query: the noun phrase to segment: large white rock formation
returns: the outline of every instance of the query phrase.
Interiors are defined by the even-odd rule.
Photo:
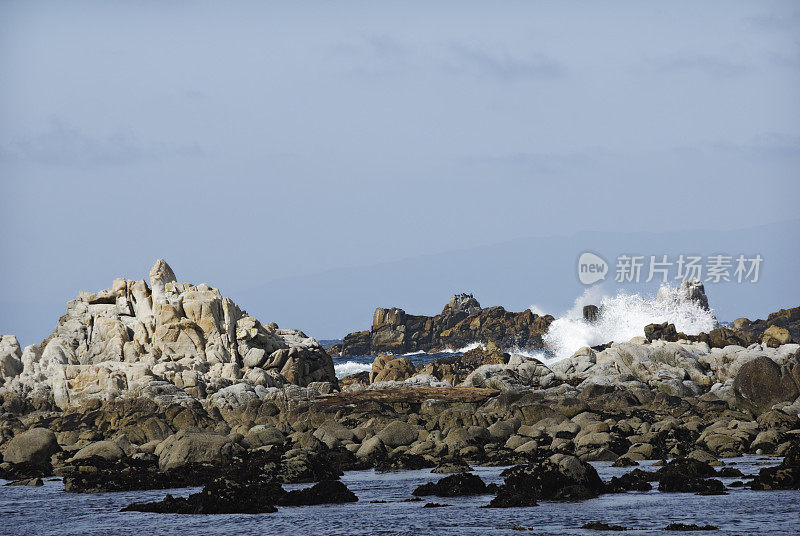
[[[266,387],[278,387],[291,383],[304,387],[317,382],[336,382],[332,360],[317,341],[298,330],[280,329],[273,322],[265,326],[207,284],[178,283],[173,270],[160,258],[150,271],[150,286],[143,280],[115,279],[111,288],[95,293],[82,292],[67,304],[67,311],[52,334],[39,346],[28,346],[22,352],[15,337],[6,335],[0,339],[0,390],[10,390],[32,397],[52,397],[61,409],[77,405],[87,398],[108,399],[121,396],[145,396],[165,402],[207,398],[214,393],[238,383]]]

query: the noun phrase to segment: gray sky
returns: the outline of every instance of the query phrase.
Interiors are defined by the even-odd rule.
[[[156,257],[166,257],[183,280],[212,283],[235,295],[247,309],[270,311],[267,295],[250,304],[245,290],[340,268],[366,266],[521,239],[589,231],[652,232],[751,227],[796,218],[800,187],[800,13],[797,2],[682,2],[336,3],[42,2],[0,2],[0,252],[0,332],[22,333],[26,343],[45,337],[77,290],[107,288],[114,276],[144,277]],[[286,311],[319,338],[348,330],[319,322],[317,309]],[[360,297],[367,318],[381,296]],[[525,302],[536,303],[536,287],[519,288]],[[565,291],[564,305],[575,297]]]

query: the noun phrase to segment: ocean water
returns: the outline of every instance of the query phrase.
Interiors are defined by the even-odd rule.
[[[609,495],[586,501],[567,503],[543,502],[532,508],[492,509],[480,508],[491,500],[491,495],[453,498],[426,497],[420,502],[406,502],[417,485],[442,478],[428,470],[379,473],[370,470],[349,472],[341,479],[360,499],[357,503],[303,507],[284,507],[271,514],[247,515],[181,515],[120,512],[121,508],[132,502],[159,500],[169,491],[174,495],[187,495],[198,488],[95,494],[66,494],[59,479],[48,480],[41,488],[0,487],[0,535],[130,535],[305,534],[339,536],[346,535],[405,535],[438,534],[475,536],[520,534],[520,526],[540,535],[594,535],[602,533],[579,528],[588,522],[599,521],[627,526],[626,535],[665,535],[664,527],[673,522],[717,525],[721,530],[694,534],[782,535],[797,534],[800,529],[800,491],[754,491],[732,488],[726,496],[705,496],[651,491]],[[727,460],[748,475],[753,474],[761,467],[778,463],[778,459],[747,457]],[[604,481],[630,470],[600,462],[594,464]],[[501,468],[475,468],[474,472],[488,482],[500,482]],[[451,505],[444,508],[422,508],[428,501]],[[285,488],[294,489],[309,485],[292,485]],[[720,479],[727,484],[737,479]]]
[[[377,355],[375,354],[369,354],[367,355],[361,355],[333,357],[334,367],[337,378],[341,378],[348,375],[371,370],[371,366]],[[460,355],[471,349],[478,347],[481,343],[473,343],[462,348],[456,349],[450,349],[441,352],[427,353],[423,351],[413,352],[403,354],[398,357],[406,357],[415,365],[426,364],[441,357]],[[342,342],[341,340],[321,340],[320,343],[326,348]]]

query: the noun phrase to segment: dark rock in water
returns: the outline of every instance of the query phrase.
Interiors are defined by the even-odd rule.
[[[590,530],[603,531],[625,531],[628,529],[626,527],[619,525],[612,525],[602,522],[597,521],[584,524],[581,528]]]
[[[37,477],[37,478],[24,479],[20,480],[15,480],[4,485],[6,486],[29,486],[34,487],[43,486],[43,482],[42,479]]]
[[[428,351],[446,348],[459,348],[475,342],[493,342],[503,348],[541,348],[543,336],[554,317],[548,315],[541,317],[528,310],[517,313],[507,311],[501,306],[482,308],[476,299],[469,294],[454,296],[439,315],[432,316],[410,315],[400,308],[377,308],[374,313],[372,326],[369,331],[362,331],[349,334],[343,339],[341,355],[353,355],[376,354],[383,352],[398,354],[414,351]]]
[[[605,486],[593,467],[573,456],[556,455],[555,462],[552,458],[542,462],[510,468],[501,473],[505,478],[505,482],[500,488],[495,498],[489,503],[489,507],[535,506],[537,500],[582,500],[596,497],[605,491]]]
[[[719,480],[708,478],[717,474],[714,468],[707,463],[691,458],[677,458],[667,463],[656,472],[658,480],[658,490],[664,492],[687,492],[705,494],[725,494],[723,483]]]
[[[340,503],[356,502],[358,499],[356,495],[347,488],[345,484],[337,480],[324,480],[308,488],[291,491],[282,496],[276,503],[281,506],[297,506]]]
[[[63,475],[64,491],[75,493],[91,493],[125,491],[149,489],[164,489],[172,487],[180,487],[183,483],[181,478],[174,481],[165,473],[159,472],[156,459],[138,459],[124,458],[120,460],[108,460],[98,457],[91,457],[86,459],[78,460],[62,468],[59,473]]]
[[[762,468],[750,485],[751,489],[758,490],[800,489],[800,441],[795,441],[789,447],[781,464],[775,467]]]
[[[719,530],[719,527],[710,524],[704,525],[691,524],[677,523],[671,523],[664,528],[664,530],[669,531],[712,531]]]
[[[215,479],[222,478],[242,483],[255,483],[273,481],[296,483],[336,479],[342,474],[341,465],[349,469],[355,459],[353,455],[345,450],[341,451],[311,452],[300,449],[283,454],[282,449],[257,449],[233,458],[228,464],[220,465],[191,463],[165,471],[160,471],[155,458],[123,458],[119,460],[108,460],[98,457],[76,460],[60,469],[64,479],[65,492],[88,493],[159,489],[206,485]]]
[[[658,490],[662,492],[673,492],[694,493],[704,495],[712,495],[725,494],[724,487],[721,481],[714,479],[708,479],[689,477],[679,474],[667,474],[659,478]]]
[[[622,456],[615,460],[612,464],[613,467],[627,467],[638,466],[639,464],[638,462],[626,456]]]
[[[176,498],[169,494],[162,501],[147,503],[133,503],[121,510],[157,513],[198,514],[225,514],[242,513],[247,514],[268,513],[277,511],[274,505],[285,493],[280,484],[276,483],[244,484],[225,479],[217,479],[205,486],[202,491],[190,495],[186,498]]]
[[[299,452],[288,451],[280,460],[279,480],[285,483],[304,483],[338,479],[343,473],[338,464],[334,462],[332,453],[309,451],[304,450]],[[347,456],[352,460],[352,455],[346,451],[340,454]]]
[[[740,469],[732,467],[722,467],[717,472],[717,476],[725,478],[743,477],[744,475]]]
[[[436,468],[431,471],[432,473],[441,474],[446,474],[467,473],[473,470],[466,462],[460,461],[445,461],[437,465]]]
[[[452,505],[431,502],[424,505],[423,504],[423,508],[433,508],[448,507]]]
[[[413,491],[413,495],[418,496],[426,496],[433,495],[443,497],[449,497],[469,495],[476,495],[488,493],[487,487],[485,483],[479,476],[469,473],[460,473],[444,477],[435,483],[431,482],[418,487]]]
[[[658,476],[654,473],[647,472],[637,469],[618,477],[613,477],[606,486],[607,493],[618,493],[630,491],[649,491],[653,488],[650,482],[654,481]]]
[[[794,401],[800,394],[800,358],[796,355],[787,360],[786,364],[780,366],[770,358],[762,356],[754,359],[744,364],[736,375],[733,388],[737,398],[743,401],[754,409],[758,414],[770,410],[774,404],[785,401]]]
[[[7,462],[0,465],[0,479],[11,480],[20,480],[45,477],[53,474],[53,470],[49,460],[46,464],[34,463],[29,462],[12,464]]]
[[[588,322],[594,322],[598,319],[599,315],[599,308],[595,305],[587,305],[583,307],[583,318]]]
[[[375,469],[379,471],[414,470],[429,468],[436,466],[434,462],[420,455],[404,453],[398,456],[394,456],[390,458],[378,460],[375,464]]]
[[[708,463],[691,458],[675,458],[667,463],[658,470],[655,474],[660,478],[665,475],[672,474],[676,474],[691,477],[700,478],[714,476],[717,474],[715,469]]]
[[[535,494],[531,493],[525,493],[520,490],[510,488],[505,486],[501,486],[496,495],[486,507],[489,508],[502,508],[525,507],[532,507],[538,505]]]

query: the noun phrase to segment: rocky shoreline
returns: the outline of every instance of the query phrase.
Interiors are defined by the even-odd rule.
[[[117,279],[110,290],[82,294],[69,304],[55,331],[42,344],[21,349],[12,335],[0,340],[0,478],[31,486],[51,474],[63,477],[65,491],[73,493],[204,486],[202,491],[189,497],[131,506],[130,510],[180,513],[273,512],[276,506],[348,501],[355,498],[338,479],[347,470],[373,468],[382,471],[429,468],[444,477],[414,495],[443,497],[473,493],[494,495],[487,507],[535,506],[539,501],[588,499],[603,494],[654,488],[664,492],[726,493],[721,477],[725,458],[751,453],[783,457],[782,465],[742,477],[739,486],[760,490],[800,488],[800,347],[797,343],[800,308],[783,310],[762,321],[738,320],[730,327],[687,337],[668,325],[650,325],[635,339],[580,350],[569,358],[551,364],[510,351],[522,337],[506,331],[514,345],[492,340],[462,355],[438,359],[416,368],[407,358],[379,354],[369,372],[337,380],[331,358],[317,341],[300,332],[258,322],[210,286],[178,283],[169,266],[160,259],[152,269],[149,282]],[[634,469],[615,480],[602,481],[588,462],[607,461]],[[508,467],[501,485],[487,484],[468,472],[475,466]],[[456,296],[450,314],[483,317],[485,309],[470,311],[472,297]],[[662,460],[654,473],[635,468],[642,460]],[[301,493],[283,490],[282,484],[317,483]],[[686,285],[687,299],[698,299],[701,288]],[[520,331],[531,342],[531,322],[520,322]],[[409,322],[388,321],[393,334]]]

